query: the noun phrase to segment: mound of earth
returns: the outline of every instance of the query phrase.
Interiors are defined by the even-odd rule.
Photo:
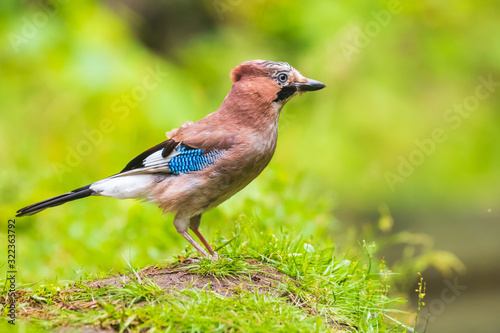
[[[107,285],[113,285],[119,287],[128,282],[133,278],[139,282],[146,277],[155,282],[160,288],[164,288],[166,293],[175,290],[182,290],[186,288],[197,289],[207,289],[208,285],[211,291],[225,296],[230,297],[234,294],[236,290],[244,290],[265,293],[273,293],[275,290],[276,283],[286,283],[290,278],[286,275],[268,266],[261,265],[256,261],[248,261],[254,267],[262,266],[262,267],[248,272],[248,274],[229,275],[222,277],[217,277],[209,274],[203,275],[190,271],[193,265],[189,263],[179,263],[173,266],[162,268],[155,266],[148,267],[131,277],[131,274],[114,276],[106,279],[96,281],[86,285],[93,288],[101,288]]]

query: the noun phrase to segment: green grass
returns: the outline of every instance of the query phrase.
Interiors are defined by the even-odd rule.
[[[366,311],[372,303],[357,301],[369,289],[410,290],[417,274],[431,265],[450,278],[465,267],[458,257],[473,268],[474,276],[480,277],[496,266],[498,202],[500,151],[495,143],[500,140],[499,121],[500,95],[497,90],[454,130],[443,117],[453,105],[474,94],[479,78],[500,73],[500,46],[495,37],[500,32],[499,3],[423,2],[403,3],[403,10],[350,61],[343,54],[341,46],[353,40],[351,34],[374,20],[373,14],[388,8],[384,2],[317,2],[247,1],[231,7],[221,22],[211,1],[196,2],[212,23],[211,28],[190,34],[195,12],[188,11],[173,29],[155,29],[184,40],[166,53],[154,52],[138,40],[137,26],[127,18],[132,12],[112,9],[104,2],[85,0],[63,5],[17,52],[9,41],[11,34],[23,34],[27,21],[44,14],[38,2],[2,1],[0,35],[5,36],[0,61],[2,76],[0,83],[0,149],[5,157],[0,176],[0,214],[6,223],[18,208],[90,183],[121,170],[137,153],[164,140],[164,132],[217,109],[230,87],[229,70],[242,61],[256,58],[287,61],[305,75],[326,83],[328,89],[298,97],[289,102],[281,114],[278,150],[270,165],[258,179],[226,203],[203,216],[203,234],[229,233],[240,213],[258,222],[260,230],[236,231],[239,236],[219,252],[233,262],[200,263],[191,268],[202,276],[242,276],[256,270],[253,259],[273,266],[297,281],[287,289],[315,309],[320,306],[364,331],[379,322],[381,309]],[[25,295],[20,301],[41,306],[74,319],[82,317],[99,324],[104,307],[82,311],[53,309],[61,296],[76,305],[79,297],[117,303],[129,311],[138,311],[135,295],[122,300],[112,299],[127,290],[83,291],[65,295],[57,290],[66,288],[61,280],[86,282],[100,277],[98,271],[124,272],[123,253],[133,267],[143,267],[180,253],[186,243],[171,224],[173,216],[161,217],[159,208],[141,203],[94,198],[65,205],[18,221],[17,272],[21,290],[29,290],[43,299]],[[437,127],[445,129],[448,138],[391,192],[384,173],[399,172],[401,158],[408,159]],[[159,66],[169,75],[124,115],[114,108],[115,102],[142,84],[149,68]],[[79,163],[60,175],[53,166],[67,163],[68,151],[89,140],[87,134],[99,130],[102,120],[111,119],[115,129],[104,134]],[[237,306],[211,308],[229,316],[228,307],[247,319],[254,313]],[[382,258],[382,249],[396,275],[390,275],[376,258]],[[202,321],[198,312],[184,305],[192,319],[185,326]],[[37,322],[40,327],[63,325],[58,318]],[[150,298],[165,306],[169,294],[159,293]],[[145,324],[135,317],[128,326],[136,329]],[[422,233],[435,234],[437,248],[455,252],[434,251],[432,237]],[[299,307],[293,307],[314,321],[315,316]],[[323,248],[332,237],[337,249]],[[304,238],[278,230],[298,230]],[[376,227],[377,206],[384,216]],[[322,329],[326,329],[327,315],[321,312]],[[359,240],[376,240],[376,252],[371,242],[358,244]],[[0,239],[7,239],[6,228],[0,228]],[[5,268],[6,254],[0,260],[0,267]],[[0,321],[0,332],[10,329]],[[395,303],[380,303],[392,310]],[[393,325],[388,319],[380,330]],[[232,321],[224,327],[241,327]],[[214,237],[218,246],[226,240]],[[291,304],[278,298],[284,307]]]
[[[240,224],[230,242],[222,237],[215,238],[214,243],[223,259],[217,262],[202,260],[188,266],[190,272],[214,279],[236,278],[251,285],[251,276],[266,268],[273,268],[277,273],[287,277],[266,292],[255,292],[250,288],[234,287],[232,296],[227,297],[211,291],[210,283],[203,289],[188,287],[182,290],[176,288],[162,289],[151,279],[130,266],[127,274],[130,278],[123,286],[89,287],[87,283],[101,279],[106,276],[89,276],[77,282],[28,286],[18,286],[18,316],[29,316],[21,319],[32,330],[52,330],[57,327],[102,326],[118,331],[147,332],[163,331],[172,332],[296,332],[323,332],[338,329],[366,332],[397,331],[405,332],[409,329],[391,318],[397,317],[397,304],[405,301],[390,296],[391,272],[382,261],[375,260],[372,254],[373,246],[363,243],[360,256],[334,255],[334,247],[317,249],[309,242],[296,235],[285,232],[275,235],[261,231],[252,223]],[[193,256],[194,252],[182,253]]]

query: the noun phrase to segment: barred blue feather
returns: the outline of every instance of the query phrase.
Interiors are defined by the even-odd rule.
[[[175,174],[178,174],[201,170],[207,167],[215,162],[223,152],[216,150],[205,153],[200,149],[190,149],[184,146],[179,146],[176,150],[177,155],[170,159],[169,164],[169,170]]]

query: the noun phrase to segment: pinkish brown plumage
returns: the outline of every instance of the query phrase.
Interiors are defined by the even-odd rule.
[[[257,60],[242,63],[231,71],[231,78],[234,83],[219,109],[196,122],[189,122],[167,133],[168,140],[148,150],[134,158],[120,173],[65,194],[31,205],[19,210],[17,216],[32,215],[44,209],[62,204],[66,202],[92,195],[114,197],[119,199],[136,198],[147,200],[156,203],[164,212],[175,213],[174,224],[178,232],[184,237],[205,257],[217,260],[218,256],[201,234],[198,229],[203,213],[219,205],[243,188],[260,174],[269,163],[275,151],[278,132],[278,120],[283,105],[292,97],[301,91],[312,91],[324,88],[324,84],[304,77],[287,63]],[[187,229],[191,229],[208,249],[208,254],[189,234]]]

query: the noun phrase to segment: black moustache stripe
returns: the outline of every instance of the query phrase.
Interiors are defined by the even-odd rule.
[[[298,88],[295,86],[285,86],[278,92],[277,97],[274,101],[275,102],[281,101],[285,100],[289,98],[293,95],[298,91]]]

